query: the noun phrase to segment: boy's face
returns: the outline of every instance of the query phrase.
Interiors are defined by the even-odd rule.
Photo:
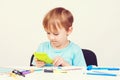
[[[60,49],[65,47],[65,45],[68,41],[67,36],[68,38],[68,36],[72,31],[72,27],[69,27],[71,28],[67,31],[63,28],[58,28],[58,31],[56,32],[51,32],[47,31],[47,35],[49,40],[50,40],[52,47],[57,48],[55,49]]]

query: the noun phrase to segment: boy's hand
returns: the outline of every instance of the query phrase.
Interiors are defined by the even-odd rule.
[[[71,65],[67,62],[61,57],[58,56],[54,58],[53,65],[56,66],[69,66]]]
[[[46,63],[37,59],[35,59],[36,67],[43,67],[45,64]]]

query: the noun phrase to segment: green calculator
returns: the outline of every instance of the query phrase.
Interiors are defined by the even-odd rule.
[[[34,56],[35,58],[48,64],[52,64],[53,62],[53,60],[48,56],[49,55],[44,52],[34,52]]]

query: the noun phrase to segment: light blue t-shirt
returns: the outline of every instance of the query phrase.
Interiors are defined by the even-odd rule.
[[[45,42],[40,44],[36,52],[43,52],[47,53],[49,57],[53,59],[54,57],[59,56],[60,56],[72,66],[86,66],[85,60],[81,49],[79,46],[74,43],[70,41],[69,45],[66,47],[62,49],[58,50],[54,49],[51,45],[50,42]],[[46,66],[50,65],[51,64],[46,64]]]

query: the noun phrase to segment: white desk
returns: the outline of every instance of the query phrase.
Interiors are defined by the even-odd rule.
[[[88,75],[84,74],[85,72],[84,68],[83,70],[71,70],[66,72],[68,73],[46,73],[42,71],[38,71],[28,74],[24,77],[20,76],[17,75],[16,77],[12,77],[4,75],[2,77],[0,74],[0,80],[120,80],[120,75],[118,76],[102,76],[92,75]]]

